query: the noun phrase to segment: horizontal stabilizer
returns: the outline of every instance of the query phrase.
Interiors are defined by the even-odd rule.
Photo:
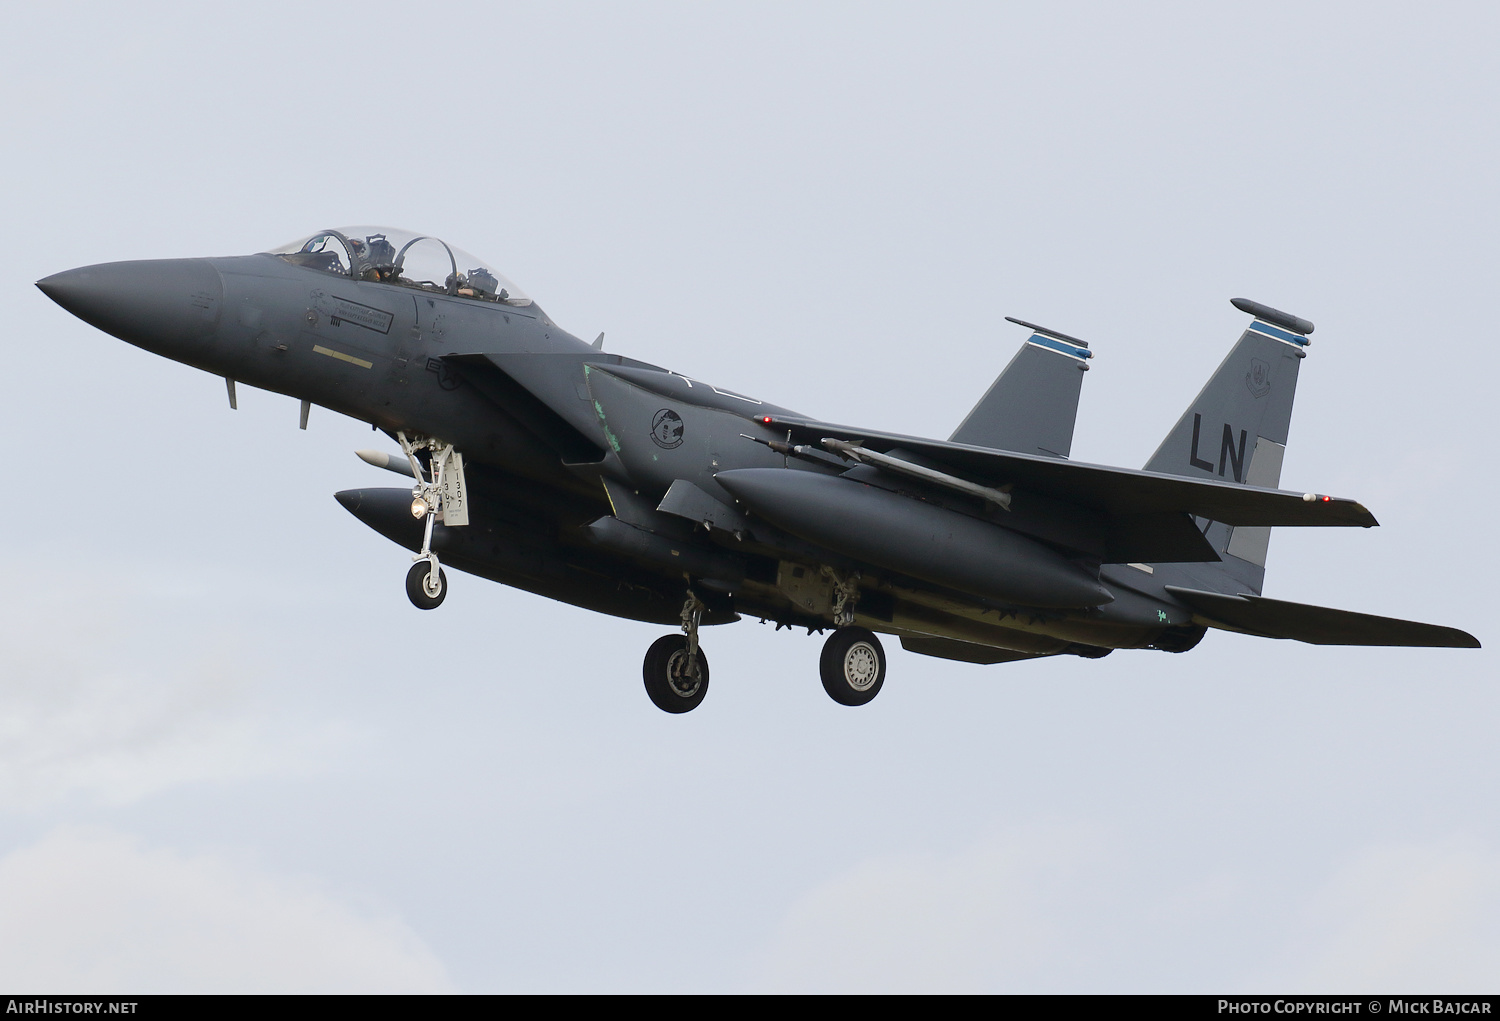
[[[1192,609],[1201,624],[1265,637],[1289,639],[1323,645],[1479,648],[1480,644],[1472,635],[1454,628],[1265,598],[1253,595],[1233,595],[1167,586],[1169,594]]]

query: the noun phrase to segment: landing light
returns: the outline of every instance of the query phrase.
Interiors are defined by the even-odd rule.
[[[413,500],[411,507],[411,512],[414,518],[419,519],[425,516],[429,508],[427,502],[420,497]]]

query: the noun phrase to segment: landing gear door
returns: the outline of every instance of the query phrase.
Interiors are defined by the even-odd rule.
[[[450,447],[443,454],[441,498],[442,519],[445,526],[451,527],[468,525],[467,491],[461,454]]]

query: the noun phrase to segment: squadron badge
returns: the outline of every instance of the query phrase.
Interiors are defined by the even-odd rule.
[[[1245,377],[1245,381],[1247,388],[1254,398],[1258,399],[1267,395],[1271,391],[1270,376],[1270,366],[1266,361],[1259,359],[1252,359],[1250,368]]]
[[[668,409],[660,409],[653,418],[651,438],[660,448],[673,449],[683,444],[684,422],[675,411]]]

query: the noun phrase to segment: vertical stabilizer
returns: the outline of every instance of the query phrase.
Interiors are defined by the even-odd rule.
[[[1245,299],[1232,299],[1234,306],[1256,317],[1145,466],[1146,470],[1181,476],[1221,479],[1259,487],[1278,488],[1301,360],[1305,357],[1313,323]],[[1225,556],[1228,573],[1255,593],[1261,591],[1270,533],[1269,527],[1229,527],[1215,522],[1200,522],[1215,549]]]
[[[1007,316],[1007,320],[1034,330],[1029,338],[951,437],[952,441],[1003,450],[1062,457],[1069,456],[1083,377],[1092,354],[1085,342]]]

